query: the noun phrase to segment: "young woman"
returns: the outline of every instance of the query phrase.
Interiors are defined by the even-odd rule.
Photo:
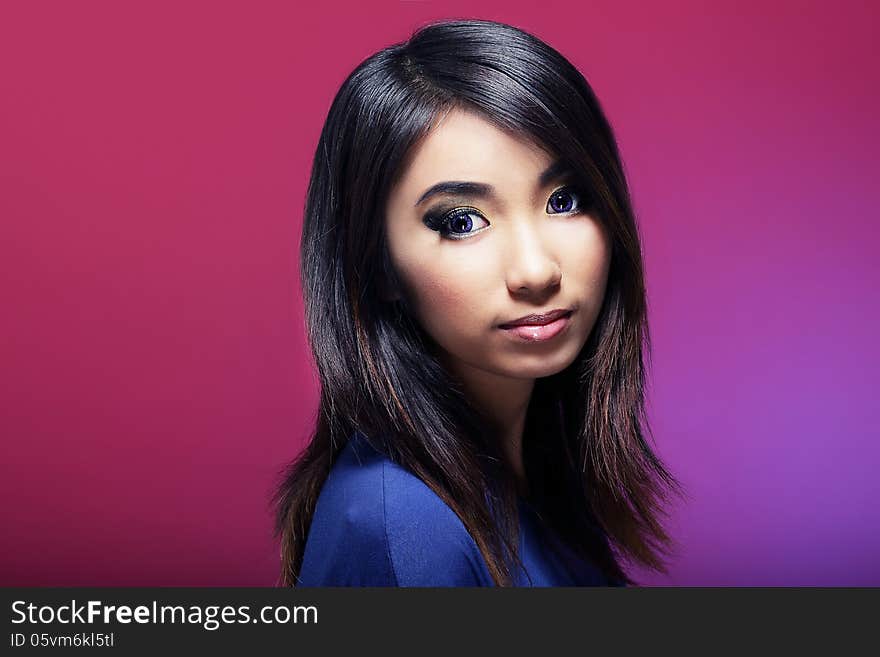
[[[659,519],[677,484],[643,438],[645,363],[648,347],[645,292],[639,238],[615,139],[589,84],[564,57],[534,36],[504,24],[473,20],[435,23],[366,59],[345,81],[332,104],[317,147],[306,204],[301,249],[301,267],[308,332],[321,382],[320,410],[313,438],[286,474],[277,496],[277,525],[282,547],[282,585],[318,586],[622,585],[633,583],[622,567],[623,559],[662,570],[671,543]]]

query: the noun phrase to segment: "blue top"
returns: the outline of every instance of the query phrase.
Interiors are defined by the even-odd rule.
[[[334,464],[319,496],[307,539],[298,586],[494,586],[493,581],[478,547],[459,518],[443,500],[420,479],[376,450],[356,432]],[[520,498],[520,557],[527,572],[514,572],[516,586],[564,586],[615,585],[593,564],[576,555],[545,525],[526,502]]]

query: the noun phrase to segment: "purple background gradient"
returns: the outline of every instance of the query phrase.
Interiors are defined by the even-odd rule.
[[[876,2],[715,3],[541,2],[539,8],[472,2],[399,2],[352,9],[332,2],[304,9],[291,3],[91,2],[4,3],[0,11],[0,302],[0,434],[3,440],[0,585],[272,585],[279,565],[267,501],[277,472],[299,450],[314,420],[318,392],[303,331],[296,262],[302,207],[313,149],[333,94],[356,63],[432,18],[481,17],[513,23],[549,41],[583,71],[601,100],[619,139],[644,240],[654,353],[649,408],[658,450],[687,488],[689,498],[672,510],[669,526],[680,547],[667,576],[639,573],[644,583],[687,585],[880,585],[880,452],[875,378],[878,367],[878,128],[880,81]]]

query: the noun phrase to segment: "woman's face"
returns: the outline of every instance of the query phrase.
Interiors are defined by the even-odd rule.
[[[391,259],[422,327],[440,347],[442,360],[455,371],[479,370],[481,374],[520,379],[532,379],[557,373],[572,363],[588,338],[603,301],[610,262],[610,241],[598,218],[586,212],[588,199],[568,184],[565,171],[556,170],[552,155],[518,136],[503,131],[476,115],[457,109],[450,112],[415,148],[401,179],[391,192],[385,217]],[[509,329],[502,326],[525,315],[546,313],[556,310],[571,311],[570,315],[554,322]]]

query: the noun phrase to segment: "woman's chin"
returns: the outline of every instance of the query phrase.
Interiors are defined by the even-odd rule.
[[[573,362],[573,358],[547,357],[546,356],[540,359],[528,359],[535,362],[524,362],[526,359],[510,364],[505,367],[495,369],[512,378],[531,379],[542,378],[552,376],[561,372]]]

